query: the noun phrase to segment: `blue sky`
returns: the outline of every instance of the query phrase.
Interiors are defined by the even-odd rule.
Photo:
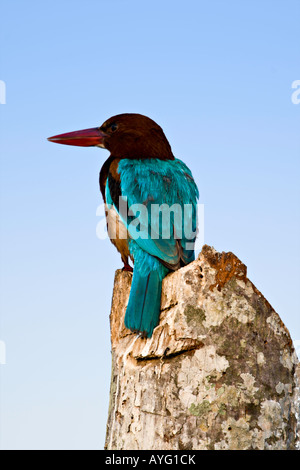
[[[280,315],[295,341],[300,341],[299,309],[300,251],[299,123],[300,106],[291,101],[293,81],[300,79],[299,60],[299,1],[198,1],[173,1],[97,0],[8,1],[1,0],[0,79],[6,83],[6,104],[0,104],[1,170],[0,279],[1,339],[6,345],[6,365],[1,365],[1,445],[3,449],[103,449],[107,414],[110,374],[110,346],[109,315],[114,273],[121,265],[119,256],[109,241],[96,238],[97,208],[102,202],[98,187],[98,173],[109,152],[95,148],[88,149],[55,145],[45,139],[51,135],[99,125],[113,114],[135,112],[148,115],[162,126],[172,146],[173,153],[191,168],[200,192],[200,201],[205,207],[205,242],[220,251],[233,251],[248,267],[248,276]]]

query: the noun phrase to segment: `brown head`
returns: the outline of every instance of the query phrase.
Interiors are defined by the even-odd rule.
[[[68,145],[85,146],[97,146],[109,150],[112,157],[119,158],[141,159],[146,158],[156,158],[166,160],[173,160],[174,158],[170,145],[161,127],[148,117],[138,114],[132,114],[128,113],[114,116],[105,121],[100,127],[58,135],[48,138],[49,141]]]

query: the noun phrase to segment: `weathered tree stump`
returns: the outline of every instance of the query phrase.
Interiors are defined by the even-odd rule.
[[[163,282],[160,324],[150,339],[139,338],[124,327],[124,316],[129,294],[132,274],[120,270],[116,271],[111,313],[112,371],[109,412],[105,448],[123,450],[147,449],[151,450],[248,449],[295,449],[297,445],[297,419],[299,411],[299,391],[296,372],[297,360],[289,332],[273,308],[247,277],[245,265],[232,253],[218,253],[211,247],[205,245],[197,260],[185,267],[167,276]]]

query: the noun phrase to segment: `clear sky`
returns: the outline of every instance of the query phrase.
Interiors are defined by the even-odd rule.
[[[0,37],[1,59],[0,79],[6,83],[6,104],[0,104],[1,164],[1,219],[0,232],[1,276],[0,283],[1,329],[0,338],[6,345],[6,364],[1,366],[1,445],[3,449],[103,449],[108,403],[111,358],[110,347],[109,314],[115,269],[121,267],[120,257],[108,240],[99,240],[96,235],[97,207],[102,202],[98,186],[98,173],[109,152],[100,149],[60,146],[47,142],[47,136],[99,125],[113,114],[135,112],[148,115],[162,126],[172,146],[173,153],[191,168],[200,192],[200,202],[205,206],[205,242],[220,251],[232,251],[247,265],[249,277],[281,316],[293,339],[300,344],[299,300],[300,270],[300,189],[299,140],[300,104],[292,103],[292,82],[300,80],[299,33],[300,2],[295,0],[210,0],[154,0],[147,2],[132,0],[57,0],[45,1],[1,0],[0,5],[1,29]]]

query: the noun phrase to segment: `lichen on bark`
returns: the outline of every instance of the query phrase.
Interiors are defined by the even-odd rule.
[[[105,448],[110,449],[191,450],[208,449],[296,449],[299,442],[297,432],[299,421],[299,389],[296,371],[297,359],[289,332],[274,309],[247,277],[247,268],[233,253],[219,253],[206,245],[193,263],[167,276],[163,282],[160,322],[150,339],[139,338],[124,327],[124,317],[131,284],[131,274],[120,270],[116,272],[111,313],[112,373],[109,412]]]

